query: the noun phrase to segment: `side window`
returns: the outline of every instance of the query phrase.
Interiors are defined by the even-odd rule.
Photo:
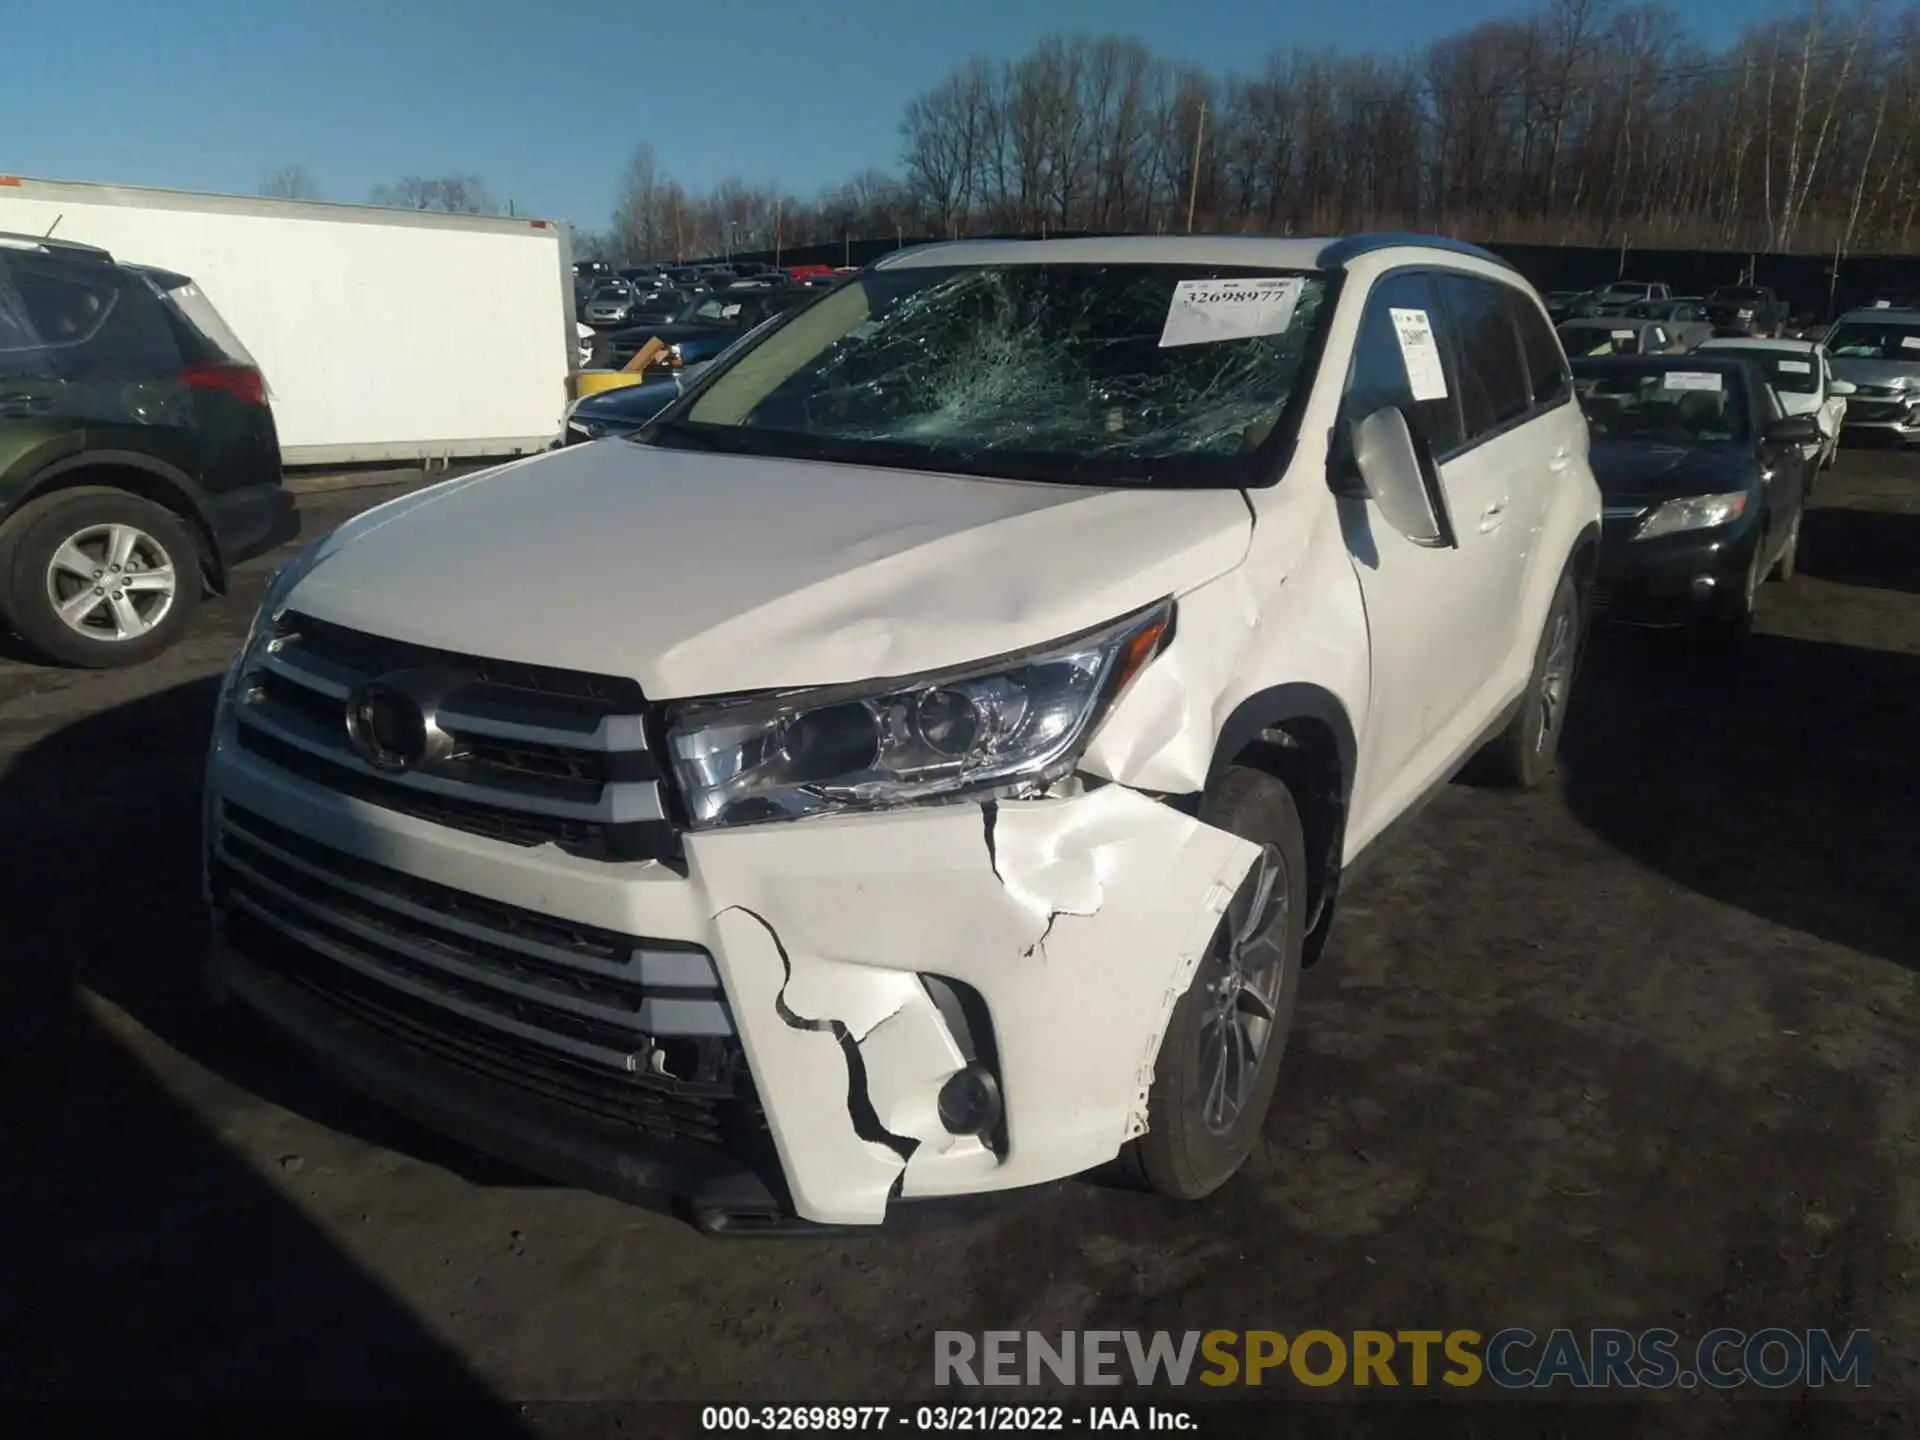
[[[144,280],[106,265],[30,254],[0,264],[0,372],[54,371],[66,379],[138,379],[169,376],[180,368],[180,355],[162,302]]]
[[[1571,377],[1563,351],[1549,323],[1537,304],[1520,292],[1508,289],[1507,296],[1520,335],[1533,403],[1537,406],[1550,406],[1566,398],[1571,389]]]
[[[1454,329],[1454,342],[1466,439],[1470,442],[1525,414],[1533,406],[1528,377],[1520,349],[1519,338],[1505,296],[1507,287],[1488,279],[1456,273],[1442,273],[1434,278]]]
[[[1350,425],[1387,406],[1399,407],[1436,457],[1448,453],[1461,445],[1462,430],[1452,383],[1444,368],[1445,324],[1427,276],[1416,273],[1394,274],[1376,284],[1370,292],[1359,328],[1342,407],[1342,421]],[[1410,321],[1415,331],[1424,322],[1434,342],[1430,348],[1403,345],[1402,319]]]

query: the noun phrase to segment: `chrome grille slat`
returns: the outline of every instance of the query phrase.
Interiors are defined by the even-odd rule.
[[[722,1035],[731,1033],[731,1024],[719,1002],[642,999],[636,1007],[614,1007],[567,994],[554,987],[506,976],[491,968],[439,952],[430,946],[382,930],[340,910],[322,905],[269,878],[223,851],[224,862],[253,886],[332,929],[473,986],[544,1009],[555,1010],[614,1029],[631,1032],[645,1049],[650,1038],[660,1035]],[[361,972],[396,983],[414,983],[374,956],[362,955]],[[249,901],[261,918],[286,920]],[[470,1010],[489,1008],[463,1000]],[[536,1027],[536,1033],[551,1035],[558,1032]]]
[[[622,982],[639,982],[636,963],[624,964],[603,960],[476,923],[342,877],[259,838],[247,828],[228,822],[220,833],[220,852],[223,858],[242,866],[245,858],[235,856],[227,847],[229,836],[272,857],[276,861],[359,900],[452,933],[495,946],[522,952],[530,957],[578,969],[586,975]]]
[[[589,1043],[518,1019],[482,1005],[473,1004],[436,987],[420,983],[360,954],[315,930],[281,916],[242,893],[232,893],[229,900],[261,923],[367,978],[372,979],[413,998],[440,1007],[473,1022],[529,1042],[555,1049],[603,1067],[619,1071],[632,1071],[644,1065],[644,1055],[634,1051],[621,1051]]]
[[[362,760],[349,741],[343,726],[336,731],[290,706],[243,702],[236,710],[237,722],[257,729],[282,742],[365,777],[452,799],[571,820],[617,825],[665,819],[657,781],[606,782],[597,801],[584,803],[537,792],[535,782],[510,788],[504,783],[483,784],[448,778],[442,773],[412,771],[397,774],[380,771]]]

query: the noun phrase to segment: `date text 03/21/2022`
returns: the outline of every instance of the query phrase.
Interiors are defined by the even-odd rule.
[[[1184,1410],[1154,1406],[1100,1405],[1077,1406],[1031,1405],[810,1406],[778,1405],[774,1406],[708,1406],[701,1411],[701,1429],[708,1433],[745,1432],[784,1433],[806,1431],[903,1431],[914,1433],[981,1432],[1147,1431],[1178,1432],[1197,1429],[1193,1416]]]

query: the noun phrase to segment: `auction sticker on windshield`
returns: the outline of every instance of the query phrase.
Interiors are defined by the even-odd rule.
[[[1901,343],[1901,347],[1905,349],[1920,350],[1920,335],[1902,336]]]
[[[1305,282],[1297,276],[1233,280],[1177,281],[1158,348],[1207,343],[1283,333],[1290,325]]]
[[[1779,360],[1776,367],[1783,373],[1811,373],[1811,368],[1810,362],[1791,360]]]
[[[1445,374],[1428,314],[1424,309],[1388,307],[1407,372],[1412,398],[1416,402],[1444,399],[1448,396]]]
[[[1719,392],[1722,388],[1722,376],[1709,372],[1692,372],[1670,371],[1663,375],[1662,388],[1673,390]]]

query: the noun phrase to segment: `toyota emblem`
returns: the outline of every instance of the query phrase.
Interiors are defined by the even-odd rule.
[[[372,768],[389,773],[404,773],[437,763],[452,755],[455,744],[437,723],[438,700],[448,687],[440,677],[415,674],[396,674],[360,684],[348,695],[345,710],[346,730],[355,750]]]

